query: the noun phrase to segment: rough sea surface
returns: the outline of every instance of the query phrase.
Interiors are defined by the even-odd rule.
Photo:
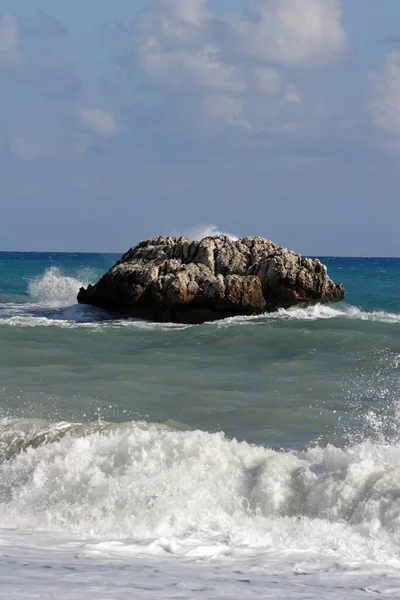
[[[115,599],[330,599],[380,597],[400,598],[400,259],[322,258],[332,278],[346,285],[347,301],[336,305],[287,310],[272,314],[194,326],[172,325],[122,319],[75,302],[78,287],[94,282],[118,257],[111,255],[31,253],[0,253],[0,598]]]

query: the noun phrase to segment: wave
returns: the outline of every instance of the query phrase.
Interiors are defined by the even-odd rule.
[[[193,240],[200,241],[205,238],[212,236],[225,235],[229,237],[234,241],[238,240],[238,237],[233,234],[225,232],[219,230],[218,226],[213,224],[200,224],[189,229],[187,236],[188,238]]]
[[[5,305],[0,312],[0,323],[15,327],[56,326],[64,328],[87,327],[129,327],[146,330],[153,330],[166,331],[191,329],[201,327],[224,328],[243,325],[262,325],[280,321],[305,322],[324,320],[366,321],[387,324],[400,324],[400,314],[383,311],[366,311],[354,306],[346,306],[334,307],[326,305],[318,305],[302,308],[280,309],[276,312],[250,316],[238,316],[199,325],[188,325],[176,323],[159,323],[132,318],[130,319],[122,318],[116,314],[111,314],[98,308],[75,304],[65,309],[61,303],[57,305],[56,302],[61,302],[58,295],[58,300],[40,304],[22,303]]]
[[[50,267],[41,275],[28,281],[29,301],[3,303],[0,308],[0,324],[16,327],[55,326],[66,328],[85,326],[94,326],[99,321],[106,321],[112,319],[111,315],[100,309],[77,304],[77,294],[80,287],[85,286],[97,279],[98,275],[93,270],[87,269],[82,270],[74,276],[64,274],[59,267]]]
[[[72,423],[64,421],[56,422],[47,421],[42,419],[10,418],[0,418],[0,463],[16,457],[19,453],[32,448],[37,448],[42,445],[57,442],[66,436],[83,437],[98,433],[105,434],[117,430],[121,433],[125,430],[135,428],[146,430],[150,429],[177,430],[188,429],[180,423],[170,420],[164,423],[157,423],[142,421],[119,423],[107,423],[99,419],[93,422],[79,423]]]
[[[368,441],[342,449],[333,446],[311,448],[301,452],[281,452],[226,438],[223,433],[208,433],[200,431],[178,431],[165,425],[129,423],[109,425],[30,422],[3,420],[0,424],[0,438],[3,450],[3,461],[0,465],[0,527],[61,530],[91,536],[142,541],[171,540],[169,552],[187,545],[223,545],[230,548],[294,548],[310,550],[400,564],[400,444],[386,445]],[[11,444],[13,452],[6,452]]]
[[[71,306],[76,304],[77,294],[81,286],[87,286],[97,275],[88,269],[81,271],[77,277],[65,275],[58,267],[49,267],[44,274],[29,281],[28,286],[29,295],[32,301],[46,307],[53,307],[57,308]]]
[[[337,305],[317,305],[306,307],[295,307],[261,315],[232,317],[198,326],[169,323],[157,323],[135,319],[124,319],[119,316],[94,307],[78,305],[76,298],[80,287],[85,286],[97,279],[99,274],[86,268],[74,276],[64,274],[59,267],[50,267],[42,275],[28,281],[28,289],[30,298],[28,302],[9,302],[0,304],[0,324],[17,327],[54,326],[65,328],[111,326],[130,327],[151,330],[181,330],[196,327],[228,327],[240,325],[260,325],[278,321],[313,321],[331,319],[338,319],[368,321],[386,324],[400,324],[400,314],[386,311],[365,311],[358,307],[341,303]]]
[[[0,316],[0,324],[12,327],[57,327],[65,329],[86,328],[92,328],[101,329],[101,322],[106,320],[100,311],[92,310],[78,310],[81,308],[76,306],[77,310],[74,313],[72,320],[62,314],[55,316],[30,315],[19,314],[5,318]]]
[[[400,314],[383,311],[365,311],[355,306],[341,304],[336,307],[329,305],[316,304],[308,307],[295,307],[287,309],[280,308],[275,312],[251,316],[245,316],[231,317],[214,323],[220,326],[227,326],[244,323],[254,323],[276,321],[313,321],[329,319],[339,319],[368,321],[385,323],[389,324],[394,323],[400,323]]]
[[[305,308],[280,309],[275,317],[273,313],[273,318],[280,318],[298,320],[313,320],[322,319],[343,318],[355,320],[372,321],[387,323],[400,323],[400,314],[383,311],[365,311],[355,306],[340,305],[337,307],[317,304],[317,305]]]
[[[387,323],[396,323],[400,322],[400,314],[383,311],[364,311],[358,307],[349,305],[343,305],[335,307],[317,304],[317,305],[304,308],[279,309],[276,313],[271,313],[270,318],[277,319],[282,319],[312,321],[322,319],[335,319],[342,318],[352,320],[357,320],[378,322]]]
[[[113,328],[131,328],[150,331],[179,331],[191,328],[194,326],[171,323],[157,323],[135,319],[123,319],[116,315],[111,315],[100,309],[88,306],[81,305],[77,305],[60,313],[47,316],[40,315],[24,314],[19,314],[5,317],[0,314],[0,324],[12,327],[58,327],[64,329],[69,329],[84,328],[95,329],[98,331]]]

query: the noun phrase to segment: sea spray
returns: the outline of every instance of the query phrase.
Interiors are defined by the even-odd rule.
[[[235,241],[239,238],[234,234],[225,232],[220,230],[217,225],[211,224],[200,224],[189,229],[187,233],[187,237],[194,240],[199,241],[207,237],[212,236],[224,235],[228,236],[231,240]]]
[[[365,558],[395,562],[400,565],[398,539],[400,532],[400,445],[384,446],[367,441],[349,448],[315,447],[299,453],[274,451],[267,448],[227,439],[222,433],[178,432],[153,427],[143,428],[132,425],[99,430],[82,435],[64,435],[65,423],[55,427],[52,441],[27,448],[1,463],[0,526],[8,527],[61,530],[79,534],[145,540],[167,537],[185,543],[206,545],[225,544],[233,551],[237,548],[297,547],[351,555],[354,551]]]
[[[30,296],[33,302],[49,307],[57,307],[70,306],[76,303],[76,297],[80,287],[87,285],[96,278],[96,273],[87,268],[83,270],[76,276],[68,275],[64,274],[60,268],[55,266],[47,269],[44,274],[32,279],[28,284],[28,288]]]
[[[118,257],[38,254],[0,256],[0,415],[9,419],[0,422],[0,591],[9,598],[57,597],[63,600],[104,597],[119,600],[134,595],[137,600],[173,597],[221,600],[225,598],[339,600],[375,596],[400,598],[399,531],[399,365],[400,347],[399,260],[327,259],[330,269],[348,288],[346,303],[286,311],[195,326],[180,326],[130,320],[93,312],[81,313],[73,295],[63,304],[47,305],[48,294],[28,296],[27,282],[43,278],[50,267],[58,267],[60,275],[84,282],[86,267],[96,273],[95,281]],[[194,429],[180,433],[178,427],[166,425],[171,418]]]
[[[400,443],[400,392],[399,381],[400,353],[382,349],[376,348],[371,351],[369,356],[353,367],[351,374],[344,378],[342,384],[342,395],[345,399],[348,411],[355,415],[351,423],[342,423],[347,443],[352,444],[368,439],[380,445],[387,445]]]

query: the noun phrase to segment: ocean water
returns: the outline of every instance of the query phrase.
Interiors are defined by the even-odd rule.
[[[94,282],[119,257],[112,255],[31,253],[0,253],[0,598],[116,599],[127,598],[221,599],[230,598],[316,599],[363,598],[367,595],[400,598],[400,259],[323,258],[331,276],[347,286],[345,303],[280,311],[274,314],[189,326],[125,320],[93,308],[75,304],[79,286]]]

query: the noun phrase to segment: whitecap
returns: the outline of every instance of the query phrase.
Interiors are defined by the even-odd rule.
[[[82,536],[119,540],[132,539],[131,551],[139,553],[151,545],[149,552],[198,555],[239,554],[244,550],[265,552],[270,548],[322,553],[348,560],[372,560],[384,564],[400,565],[400,444],[376,444],[369,440],[346,448],[316,447],[300,452],[281,452],[226,438],[223,433],[192,431],[180,432],[167,427],[141,427],[131,423],[105,428],[77,424],[68,436],[65,431],[71,424],[56,424],[48,440],[43,439],[43,428],[38,427],[40,444],[33,443],[0,465],[0,527],[68,532]]]
[[[28,290],[32,301],[35,303],[45,307],[65,307],[70,306],[76,303],[77,294],[81,286],[85,286],[97,276],[89,270],[82,270],[77,276],[65,275],[60,268],[53,266],[46,270],[44,274],[29,281],[28,286]]]

